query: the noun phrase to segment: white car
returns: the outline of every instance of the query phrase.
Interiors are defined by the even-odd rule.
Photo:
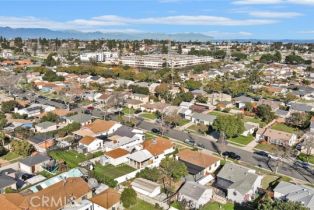
[[[268,157],[274,160],[281,160],[281,157],[278,157],[274,155],[270,154],[268,154]]]

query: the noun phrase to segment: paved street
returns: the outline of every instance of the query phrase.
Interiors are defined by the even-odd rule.
[[[231,151],[236,153],[241,156],[241,161],[248,163],[254,166],[258,166],[265,169],[275,172],[276,162],[267,158],[255,155],[251,152],[249,152],[231,145],[227,145],[225,148],[226,151]],[[206,149],[219,154],[219,146],[215,143],[215,139],[212,137],[212,141],[207,138],[203,137],[193,134],[182,131],[179,131],[174,129],[170,129],[166,131],[165,130],[164,135],[174,139],[183,141],[186,139],[190,139],[195,141],[196,143],[204,145]],[[304,169],[300,167],[290,165],[286,163],[281,162],[281,163],[278,169],[278,173],[293,177],[298,179],[312,183],[314,182],[314,176],[311,172]],[[157,128],[156,124],[144,121],[141,121],[137,126],[142,129],[150,131],[153,128]]]

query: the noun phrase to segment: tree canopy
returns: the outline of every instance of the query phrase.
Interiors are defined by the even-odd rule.
[[[121,201],[123,205],[123,207],[128,208],[136,204],[137,200],[137,195],[134,189],[130,188],[125,188],[121,194]]]
[[[233,137],[237,136],[243,133],[245,129],[244,127],[244,123],[243,122],[239,116],[225,115],[219,115],[215,120],[213,124],[213,128],[217,130],[226,134],[226,136],[230,138]]]

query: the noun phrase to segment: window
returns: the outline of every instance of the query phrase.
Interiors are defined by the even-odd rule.
[[[238,194],[234,191],[233,194],[235,196]]]

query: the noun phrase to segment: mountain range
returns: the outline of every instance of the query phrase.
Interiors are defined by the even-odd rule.
[[[141,40],[145,39],[162,40],[170,39],[170,40],[187,42],[188,41],[199,41],[204,42],[209,41],[213,39],[213,37],[209,36],[199,33],[176,33],[172,34],[160,33],[143,33],[137,32],[139,33],[117,32],[98,32],[100,31],[92,32],[68,31],[60,31],[52,30],[44,28],[18,28],[4,27],[0,27],[0,36],[10,39],[16,37],[20,37],[24,39],[33,38],[43,38],[52,39],[56,38],[61,39],[78,39],[82,40],[103,39],[129,40]]]

